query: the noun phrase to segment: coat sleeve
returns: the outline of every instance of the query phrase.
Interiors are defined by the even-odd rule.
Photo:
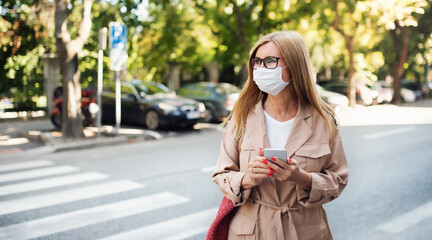
[[[240,164],[239,157],[238,142],[235,137],[234,129],[234,125],[233,118],[231,118],[226,127],[221,143],[220,153],[216,168],[212,176],[213,181],[214,181],[225,196],[233,202],[234,206],[238,206],[242,205],[246,202],[250,195],[251,189],[245,190],[241,189],[241,183],[244,176],[246,172],[240,172]]]
[[[311,191],[307,191],[297,186],[296,189],[298,202],[305,207],[315,207],[320,206],[338,197],[345,187],[348,181],[349,171],[340,135],[336,129],[332,142],[330,143],[331,153],[324,164],[321,172],[317,173],[310,173],[312,177]]]

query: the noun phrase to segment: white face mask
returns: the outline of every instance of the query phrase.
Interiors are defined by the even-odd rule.
[[[287,81],[289,82],[284,82],[282,79],[282,69],[287,67],[278,67],[274,69],[260,68],[258,68],[253,70],[253,78],[255,82],[261,91],[265,92],[272,95],[276,95],[280,93],[290,82],[291,80]]]

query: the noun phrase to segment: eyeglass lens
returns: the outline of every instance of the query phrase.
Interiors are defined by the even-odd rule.
[[[252,61],[253,68],[256,69],[260,67],[261,63],[263,63],[264,67],[268,69],[273,69],[277,67],[278,66],[278,62],[279,58],[275,57],[266,57],[263,59],[257,58],[253,58]]]

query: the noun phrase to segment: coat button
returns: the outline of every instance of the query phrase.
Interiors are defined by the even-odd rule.
[[[228,182],[226,181],[228,180],[224,179],[224,183]]]

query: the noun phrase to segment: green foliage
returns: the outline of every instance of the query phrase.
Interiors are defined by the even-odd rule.
[[[41,29],[38,19],[34,17],[35,13],[34,8],[33,1],[0,1],[1,5],[0,12],[0,57],[0,93],[2,96],[24,100],[35,95],[41,95],[43,92],[43,79],[42,64],[39,58],[44,51],[43,47],[40,43],[36,30]]]

